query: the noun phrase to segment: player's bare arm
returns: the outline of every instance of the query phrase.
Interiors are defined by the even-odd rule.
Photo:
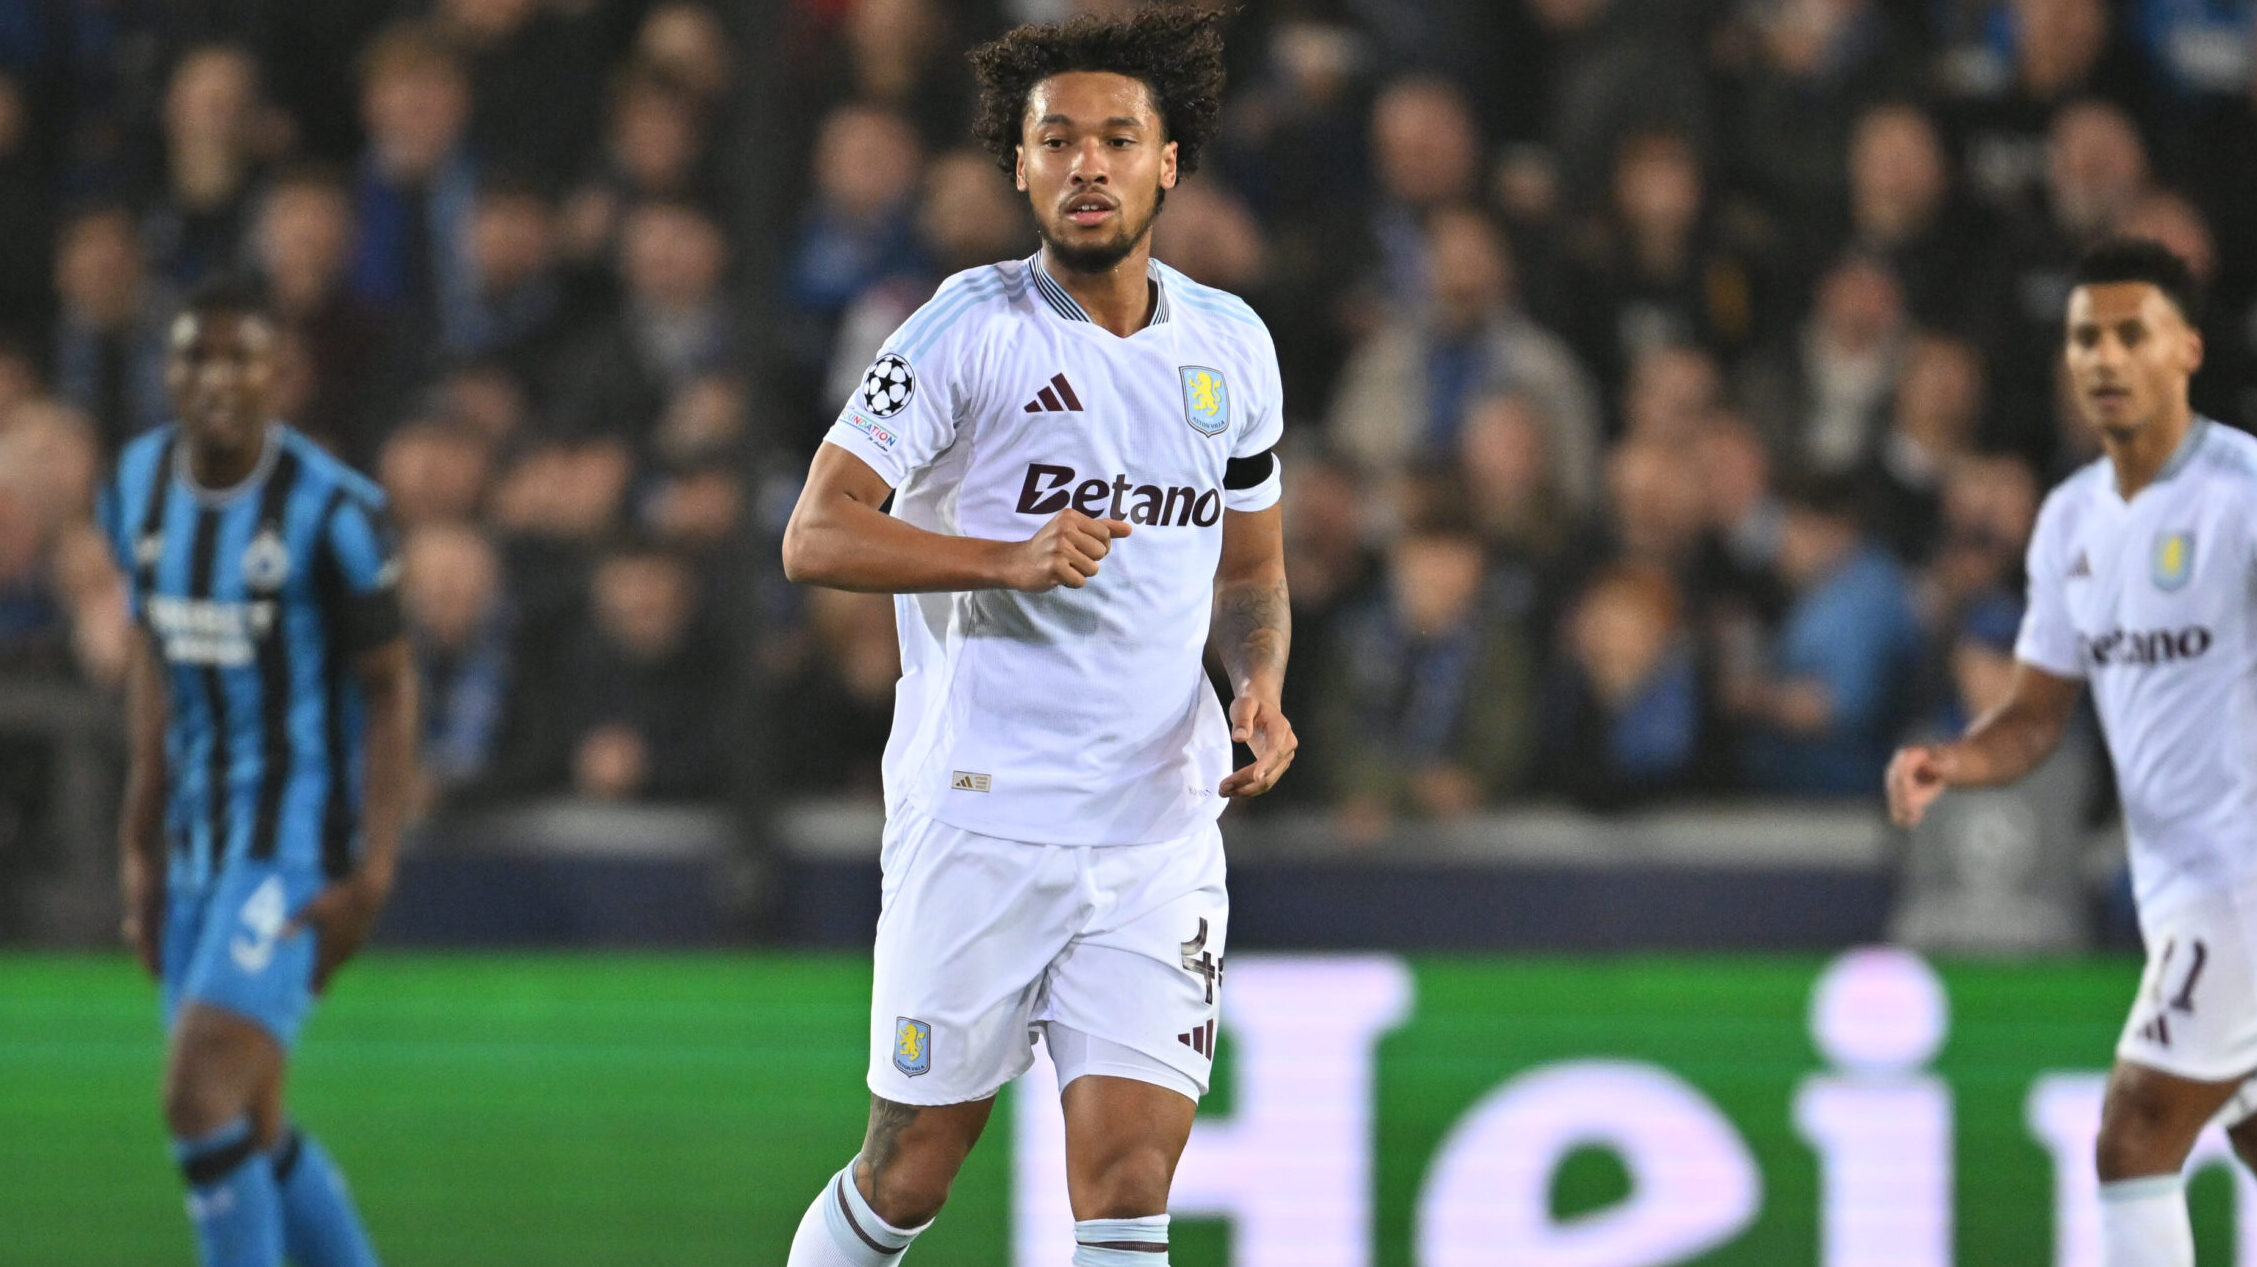
[[[159,975],[166,876],[163,824],[167,779],[165,739],[169,716],[169,700],[164,667],[149,633],[136,630],[126,675],[128,766],[120,819],[120,873],[123,903],[122,937],[152,976]]]
[[[1212,641],[1234,690],[1230,719],[1234,741],[1248,744],[1256,760],[1225,778],[1218,791],[1225,797],[1253,797],[1270,790],[1290,765],[1299,744],[1290,723],[1281,712],[1280,700],[1291,639],[1291,614],[1284,566],[1281,505],[1256,512],[1225,512],[1222,554],[1217,575]]]
[[[899,520],[881,509],[892,490],[883,477],[860,458],[833,443],[820,446],[782,540],[783,566],[790,581],[855,591],[897,593],[1001,589],[1040,593],[1059,587],[1081,588],[1097,573],[1114,540],[1131,534],[1131,524],[1118,520],[1093,518],[1071,508],[1063,509],[1026,541],[1003,541],[935,533]]]
[[[1944,788],[1956,786],[1990,786],[2013,782],[2030,773],[2058,747],[2081,694],[2083,683],[2049,673],[2018,660],[2007,699],[1975,721],[1961,739],[1947,744],[1907,746],[1895,753],[1885,776],[1891,818],[1899,827],[1915,827]]]
[[[391,891],[395,877],[398,843],[415,768],[415,741],[417,730],[417,680],[407,641],[401,637],[367,651],[356,660],[354,670],[364,699],[366,722],[362,811],[363,848],[353,871],[324,890],[298,914],[288,934],[312,927],[319,939],[314,981],[316,991],[365,943]]]

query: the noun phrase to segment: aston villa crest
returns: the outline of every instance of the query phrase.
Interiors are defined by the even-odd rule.
[[[2163,591],[2175,591],[2183,587],[2191,576],[2195,555],[2195,538],[2191,532],[2178,531],[2158,534],[2152,553],[2152,572],[2154,584]]]
[[[1210,437],[1223,433],[1229,426],[1229,400],[1227,384],[1220,371],[1200,366],[1185,366],[1180,369],[1187,421],[1197,432]]]

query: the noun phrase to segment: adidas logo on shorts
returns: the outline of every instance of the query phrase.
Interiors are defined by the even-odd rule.
[[[1177,1035],[1178,1042],[1189,1047],[1211,1061],[1214,1057],[1216,1029],[1216,1020],[1209,1019],[1204,1025],[1186,1033]]]

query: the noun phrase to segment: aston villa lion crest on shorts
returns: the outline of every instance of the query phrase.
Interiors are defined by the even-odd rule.
[[[1179,366],[1182,383],[1187,421],[1197,432],[1210,437],[1223,433],[1229,425],[1229,400],[1227,384],[1219,371],[1203,366]]]
[[[2159,534],[2155,542],[2152,555],[2154,584],[2163,591],[2176,591],[2186,584],[2191,575],[2195,551],[2195,539],[2191,532],[2177,531]]]
[[[894,1066],[905,1075],[915,1077],[929,1072],[931,1067],[931,1028],[928,1023],[908,1017],[898,1017],[893,1057]]]

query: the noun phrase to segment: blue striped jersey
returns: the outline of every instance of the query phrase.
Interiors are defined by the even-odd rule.
[[[101,524],[128,579],[132,615],[153,640],[169,680],[165,830],[174,887],[199,888],[242,859],[321,869],[333,878],[349,871],[358,846],[362,711],[354,658],[401,635],[395,543],[380,489],[300,433],[272,423],[255,473],[233,489],[217,492],[198,487],[187,466],[187,446],[177,425],[156,429],[127,446],[100,500]]]

